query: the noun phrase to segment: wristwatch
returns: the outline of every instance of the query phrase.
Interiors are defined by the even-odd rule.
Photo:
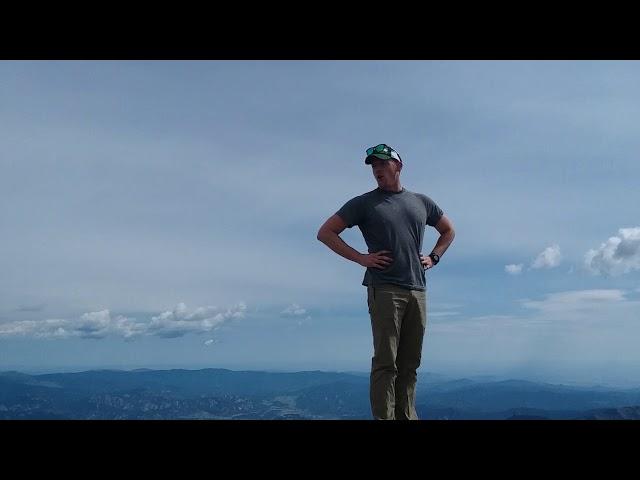
[[[437,254],[433,252],[429,254],[429,256],[432,260],[434,265],[435,265],[439,262],[440,258],[441,257]]]

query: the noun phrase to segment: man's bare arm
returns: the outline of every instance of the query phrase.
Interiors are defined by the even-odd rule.
[[[326,245],[332,250],[343,257],[365,267],[384,268],[390,265],[392,258],[384,255],[391,252],[384,250],[379,252],[367,254],[362,254],[350,246],[339,236],[347,226],[339,215],[333,214],[320,228],[317,235],[317,239]]]
[[[455,231],[452,222],[444,214],[435,226],[436,230],[440,233],[440,237],[438,238],[437,242],[432,251],[441,257],[446,251],[452,242],[455,236]]]
[[[441,257],[451,244],[455,236],[455,231],[451,222],[444,214],[435,226],[436,230],[440,233],[440,237],[438,238],[437,242],[432,251],[440,257]],[[431,257],[420,254],[420,259],[423,266],[428,269],[433,267],[433,261]]]

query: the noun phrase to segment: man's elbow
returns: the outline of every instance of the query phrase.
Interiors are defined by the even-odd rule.
[[[328,240],[329,239],[334,236],[335,236],[339,235],[334,231],[329,228],[323,227],[325,228],[320,228],[320,229],[317,234],[317,240],[321,241],[321,242],[326,244]]]
[[[452,241],[455,236],[455,231],[453,225],[450,225],[443,228],[438,229],[438,233],[439,233],[441,237],[450,239]]]
[[[452,227],[446,232],[450,239],[450,241],[453,241],[455,237],[455,229]]]

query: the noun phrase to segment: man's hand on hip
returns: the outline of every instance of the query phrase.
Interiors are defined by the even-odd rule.
[[[421,263],[425,269],[429,269],[433,267],[434,265],[433,260],[431,257],[420,254]]]
[[[358,262],[358,263],[364,267],[367,267],[383,269],[389,266],[393,260],[392,258],[385,255],[385,253],[392,253],[386,250],[383,250],[378,252],[366,254],[362,254]]]

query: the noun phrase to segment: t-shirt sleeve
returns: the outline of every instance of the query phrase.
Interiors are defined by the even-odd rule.
[[[336,215],[340,216],[347,226],[347,228],[350,228],[361,223],[363,218],[363,203],[361,197],[355,197],[345,203],[336,213]]]
[[[427,210],[427,217],[426,224],[430,226],[435,226],[443,215],[443,211],[431,198],[426,195],[423,195],[423,199],[425,202],[425,206]]]

